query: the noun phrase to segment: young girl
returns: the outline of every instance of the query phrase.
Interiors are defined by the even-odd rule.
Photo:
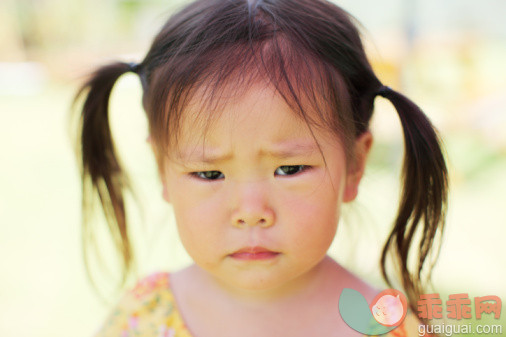
[[[157,273],[142,280],[126,294],[100,330],[97,336],[359,336],[341,317],[339,298],[344,288],[358,290],[370,304],[379,291],[342,267],[326,254],[336,232],[342,204],[355,200],[372,141],[369,125],[377,95],[389,99],[398,112],[404,133],[405,147],[401,201],[395,221],[382,253],[380,264],[385,281],[392,287],[391,277],[386,274],[386,259],[391,253],[411,310],[401,325],[390,332],[390,336],[417,335],[416,301],[423,290],[422,275],[433,267],[427,259],[436,238],[442,234],[447,200],[447,171],[436,131],[422,111],[405,96],[380,83],[367,60],[358,31],[347,13],[335,5],[323,0],[197,0],[171,17],[154,40],[144,60],[137,64],[118,62],[99,68],[77,94],[87,93],[79,125],[79,152],[82,157],[83,208],[97,193],[106,214],[114,241],[123,257],[125,275],[129,273],[132,257],[122,194],[129,186],[115,153],[108,120],[108,100],[114,84],[122,74],[131,71],[139,75],[143,88],[143,104],[149,123],[149,140],[156,159],[163,188],[163,198],[173,206],[179,235],[194,264],[174,273]]]

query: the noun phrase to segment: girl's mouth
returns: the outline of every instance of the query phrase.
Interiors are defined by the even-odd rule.
[[[229,255],[231,257],[238,260],[263,260],[275,258],[280,253],[271,251],[263,247],[254,246],[256,247],[246,247],[239,250]]]

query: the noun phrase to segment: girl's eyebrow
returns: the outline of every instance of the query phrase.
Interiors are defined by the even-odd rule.
[[[218,153],[217,155],[206,153],[208,154],[191,152],[192,153],[187,153],[182,155],[181,158],[184,162],[196,162],[201,163],[212,164],[222,162],[229,160],[233,158],[233,155],[229,153],[230,154],[219,155]]]
[[[268,150],[261,151],[260,154],[281,159],[293,157],[308,156],[319,150],[317,146],[314,141],[312,142],[297,142],[289,143],[285,145],[277,146],[279,147]]]
[[[283,145],[277,145],[270,149],[265,150],[263,149],[259,151],[258,156],[266,156],[281,159],[296,157],[309,156],[316,152],[320,152],[318,146],[313,142],[296,142]],[[209,164],[211,164],[228,161],[235,156],[231,153],[219,154],[218,153],[214,154],[213,151],[206,151],[204,148],[203,152],[189,151],[184,151],[180,152],[179,158],[185,162],[199,162]]]

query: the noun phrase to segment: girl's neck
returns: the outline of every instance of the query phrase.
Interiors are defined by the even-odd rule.
[[[247,292],[231,289],[213,278],[206,272],[194,265],[171,275],[171,283],[178,307],[184,321],[194,336],[239,336],[280,335],[303,336],[313,335],[332,336],[342,336],[345,331],[348,336],[360,335],[354,333],[340,317],[338,306],[339,296],[343,287],[351,287],[361,292],[369,302],[375,294],[375,291],[332,259],[327,256],[314,269],[303,278],[295,280],[281,289],[276,289],[269,292]],[[284,333],[276,334],[276,330]],[[226,319],[227,324],[221,324]]]
[[[323,260],[310,271],[277,288],[266,290],[243,290],[232,287],[221,280],[217,279],[196,265],[192,265],[181,272],[183,277],[189,282],[188,287],[193,288],[200,298],[202,294],[206,294],[205,297],[213,303],[220,303],[231,308],[238,308],[255,310],[260,308],[264,311],[267,303],[269,308],[276,310],[292,307],[298,304],[318,300],[322,297],[326,297],[338,294],[340,281],[347,272],[336,262],[327,255]],[[328,293],[335,292],[335,294]]]

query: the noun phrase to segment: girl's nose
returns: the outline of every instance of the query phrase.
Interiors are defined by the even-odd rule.
[[[270,206],[266,196],[266,190],[259,186],[243,186],[237,194],[237,202],[234,206],[231,218],[232,225],[236,227],[241,228],[252,226],[271,227],[274,223],[275,217],[274,212]]]

